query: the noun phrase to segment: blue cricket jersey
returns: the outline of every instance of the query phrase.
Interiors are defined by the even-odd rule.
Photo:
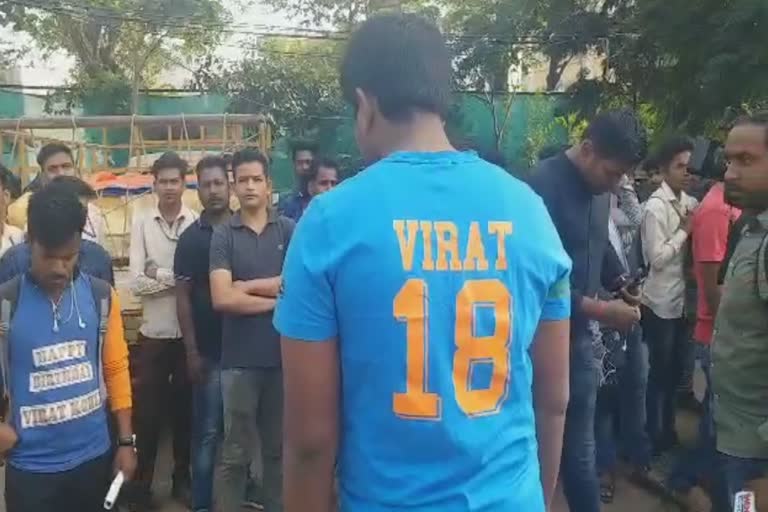
[[[275,326],[285,336],[314,343],[338,337],[342,382],[339,471],[342,512],[440,511],[544,512],[532,398],[532,366],[529,351],[539,321],[568,319],[570,312],[569,274],[571,265],[543,202],[528,186],[471,153],[395,153],[327,193],[313,199],[298,226],[288,252],[283,275],[284,289],[275,314]]]
[[[19,437],[19,442],[10,452],[8,462],[19,470],[37,473],[56,473],[69,470],[106,453],[110,448],[107,413],[101,386],[102,361],[99,346],[99,317],[98,308],[94,301],[90,278],[82,273],[76,276],[71,287],[66,289],[59,302],[61,314],[57,331],[53,327],[53,316],[51,302],[48,296],[34,284],[28,274],[24,274],[20,285],[18,302],[11,323],[8,336],[10,359],[10,390],[13,426]]]

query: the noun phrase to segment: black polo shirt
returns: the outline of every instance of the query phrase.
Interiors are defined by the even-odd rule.
[[[219,362],[221,357],[222,321],[221,315],[214,311],[211,298],[209,276],[209,258],[213,227],[209,222],[208,216],[204,210],[199,218],[182,233],[177,244],[174,260],[174,270],[177,280],[189,281],[192,286],[192,294],[191,298],[197,345],[200,355],[209,360]]]
[[[239,212],[233,215],[229,222],[215,228],[210,249],[210,271],[221,269],[230,270],[233,281],[241,281],[274,277],[281,274],[285,255],[295,224],[292,220],[270,211],[268,222],[262,233],[258,234],[242,223]],[[281,366],[279,335],[272,324],[272,312],[255,315],[223,315],[222,356],[221,360],[222,368],[272,368]]]

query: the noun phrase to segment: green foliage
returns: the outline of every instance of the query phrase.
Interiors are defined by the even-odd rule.
[[[622,35],[612,39],[610,57],[604,77],[592,82],[581,82],[575,89],[578,108],[588,112],[598,106],[619,103],[634,105],[650,117],[658,135],[660,127],[680,131],[717,135],[728,112],[740,111],[765,102],[768,97],[765,87],[768,76],[768,54],[765,49],[768,43],[768,4],[763,0],[700,0],[694,3],[687,0],[622,0],[616,8],[616,32]]]
[[[350,30],[356,25],[374,13],[394,9],[404,10],[410,12],[421,12],[435,19],[438,15],[437,8],[426,0],[267,0],[267,3],[276,9],[285,12],[302,24],[314,28],[329,24],[340,30]]]
[[[275,136],[290,135],[294,137],[333,137],[336,128],[344,117],[345,106],[340,93],[337,66],[341,45],[334,41],[308,40],[299,40],[283,38],[269,38],[260,42],[255,52],[236,64],[203,78],[205,87],[225,93],[232,98],[231,108],[233,112],[262,113],[271,115],[276,125]]]
[[[477,89],[507,90],[507,73],[511,65],[518,64],[525,69],[533,59],[545,55],[548,64],[547,90],[556,90],[566,66],[574,56],[582,54],[589,50],[600,50],[602,41],[608,30],[611,18],[607,2],[599,11],[592,0],[458,0],[444,0],[446,10],[445,25],[448,30],[457,35],[456,49],[458,78],[460,82]]]
[[[161,71],[186,60],[201,55],[219,43],[222,25],[229,17],[220,0],[86,0],[68,1],[58,0],[40,1],[32,0],[29,5],[39,4],[40,8],[5,2],[0,3],[0,22],[30,35],[47,56],[62,49],[75,58],[76,64],[70,78],[73,91],[68,95],[51,98],[50,105],[74,106],[94,90],[106,94],[115,94],[118,107],[126,101],[135,103],[137,88],[153,86]],[[120,84],[131,85],[127,91]]]

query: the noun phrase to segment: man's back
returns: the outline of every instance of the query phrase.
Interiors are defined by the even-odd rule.
[[[340,477],[343,510],[389,511],[394,510],[509,510],[544,511],[532,400],[532,367],[528,351],[539,321],[568,318],[570,303],[568,276],[570,264],[543,203],[527,186],[470,153],[394,153],[336,189],[313,200],[297,232],[301,245],[291,248],[303,257],[317,282],[310,285],[289,267],[283,277],[287,297],[277,310],[276,323],[284,335],[313,341],[338,336],[342,378]],[[295,318],[294,298],[313,301],[313,285],[332,288],[334,312],[324,316],[327,304],[317,303],[317,318]]]

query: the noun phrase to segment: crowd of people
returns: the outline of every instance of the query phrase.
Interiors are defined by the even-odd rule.
[[[6,461],[7,512],[102,511],[105,491],[118,470],[128,481],[122,497],[129,510],[144,511],[156,507],[152,489],[163,424],[170,423],[173,449],[172,497],[196,512],[239,510],[244,504],[271,512],[390,511],[550,510],[558,478],[572,512],[597,512],[614,498],[618,461],[625,460],[633,478],[648,479],[653,458],[679,445],[675,422],[681,386],[687,397],[696,360],[707,378],[697,445],[674,466],[666,484],[681,496],[705,487],[717,512],[731,512],[735,493],[768,475],[768,388],[762,374],[768,363],[768,116],[741,118],[726,137],[726,173],[706,186],[692,186],[694,144],[686,137],[668,138],[649,157],[646,130],[630,110],[603,112],[593,119],[579,142],[543,158],[525,183],[471,151],[457,151],[445,132],[444,119],[450,105],[451,55],[437,27],[416,16],[398,14],[373,17],[352,34],[341,66],[341,87],[355,111],[356,140],[369,166],[339,187],[339,165],[305,145],[292,150],[297,188],[274,204],[269,157],[254,149],[203,157],[194,167],[202,213],[183,205],[189,164],[173,151],[152,163],[156,206],[133,213],[130,235],[131,290],[143,303],[139,341],[127,347],[111,259],[103,246],[106,226],[91,187],[75,176],[71,149],[52,143],[39,151],[40,174],[22,195],[10,172],[0,172],[0,211],[6,212],[0,248],[0,361],[4,401],[0,446]]]

